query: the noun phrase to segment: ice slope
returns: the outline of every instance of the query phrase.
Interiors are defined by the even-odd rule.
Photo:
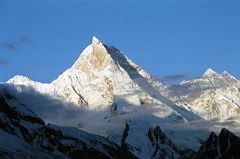
[[[40,148],[30,145],[23,140],[17,137],[2,130],[0,130],[0,154],[1,158],[8,159],[6,158],[19,159],[30,159],[34,158],[36,159],[40,159],[44,158],[49,159],[53,158],[53,156],[41,150]]]

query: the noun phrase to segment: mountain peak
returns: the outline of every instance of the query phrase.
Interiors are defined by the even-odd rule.
[[[74,65],[75,67],[76,68],[81,70],[87,74],[91,74],[92,77],[94,70],[99,70],[106,67],[107,66],[112,62],[106,46],[100,40],[94,36],[93,36],[92,40],[92,44],[90,45],[85,49],[84,50],[77,60]]]
[[[227,77],[237,80],[236,78],[226,71],[223,71],[222,74],[224,77]]]
[[[8,80],[7,83],[12,83],[23,84],[27,82],[28,82],[32,81],[26,76],[19,75],[15,75],[15,76]]]
[[[216,81],[221,80],[223,79],[221,78],[223,78],[221,74],[218,73],[210,68],[208,69],[207,69],[203,76],[203,78],[207,78],[209,80],[218,80]]]
[[[216,74],[218,73],[213,70],[214,69],[209,68],[205,71],[204,75],[206,76]]]
[[[97,44],[102,44],[102,41],[96,37],[94,35],[92,38],[92,45],[97,45],[95,44],[99,45]]]
[[[237,78],[236,78],[226,71],[225,70],[222,74],[223,77],[229,82],[234,83],[238,82]]]
[[[54,87],[58,87],[59,94],[70,101],[77,104],[81,103],[83,102],[78,102],[80,98],[85,100],[88,105],[93,108],[99,106],[103,107],[108,106],[114,102],[120,100],[120,97],[124,96],[124,100],[135,105],[141,105],[140,99],[141,100],[149,99],[153,100],[147,103],[160,103],[157,99],[153,98],[153,91],[156,95],[158,92],[154,89],[162,89],[163,85],[158,81],[154,79],[151,75],[142,69],[137,65],[129,59],[115,47],[106,45],[100,40],[94,36],[92,39],[92,43],[86,48],[82,52],[77,60],[72,67],[59,76],[57,80],[54,81]],[[139,93],[134,92],[141,92],[141,96]]]

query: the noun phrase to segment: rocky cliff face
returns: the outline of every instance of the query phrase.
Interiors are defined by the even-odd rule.
[[[196,156],[196,158],[202,159],[201,158],[211,159],[215,158],[226,159],[231,158],[236,159],[240,157],[240,151],[239,153],[240,145],[240,141],[239,137],[235,136],[233,133],[226,129],[222,129],[218,137],[214,132],[211,133],[209,137],[206,141],[202,146],[198,152]]]
[[[180,158],[180,152],[176,145],[174,144],[160,128],[161,127],[157,126],[154,128],[150,128],[147,134],[148,137],[151,143],[154,148],[154,152],[151,157],[153,159],[169,159]]]

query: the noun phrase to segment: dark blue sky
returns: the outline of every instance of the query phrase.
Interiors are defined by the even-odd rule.
[[[210,67],[219,72],[226,70],[238,78],[240,78],[240,0],[161,0],[157,1],[142,0],[141,3],[136,0],[113,1],[107,0],[84,1],[70,0],[41,0],[37,1],[27,0],[0,0],[0,81],[5,81],[13,76],[17,74],[25,75],[31,78],[42,82],[50,82],[65,70],[71,66],[85,47],[90,43],[93,35],[97,36],[109,45],[114,45],[128,56],[136,63],[155,76],[161,78],[170,80],[187,78],[201,75],[206,69]]]

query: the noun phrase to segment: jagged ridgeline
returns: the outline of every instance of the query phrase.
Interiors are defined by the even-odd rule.
[[[218,73],[209,68],[200,78],[182,82],[178,85],[170,86],[165,85],[133,62],[115,47],[106,45],[94,36],[91,44],[84,49],[75,63],[55,80],[49,83],[44,83],[33,81],[27,77],[17,75],[1,84],[0,117],[0,154],[6,158],[125,158],[139,158],[146,159],[150,158],[157,159],[168,158],[172,159],[181,158],[239,158],[239,138],[225,128],[220,132],[223,125],[239,134],[240,98],[240,81],[226,72]],[[215,133],[211,132],[216,129]]]

